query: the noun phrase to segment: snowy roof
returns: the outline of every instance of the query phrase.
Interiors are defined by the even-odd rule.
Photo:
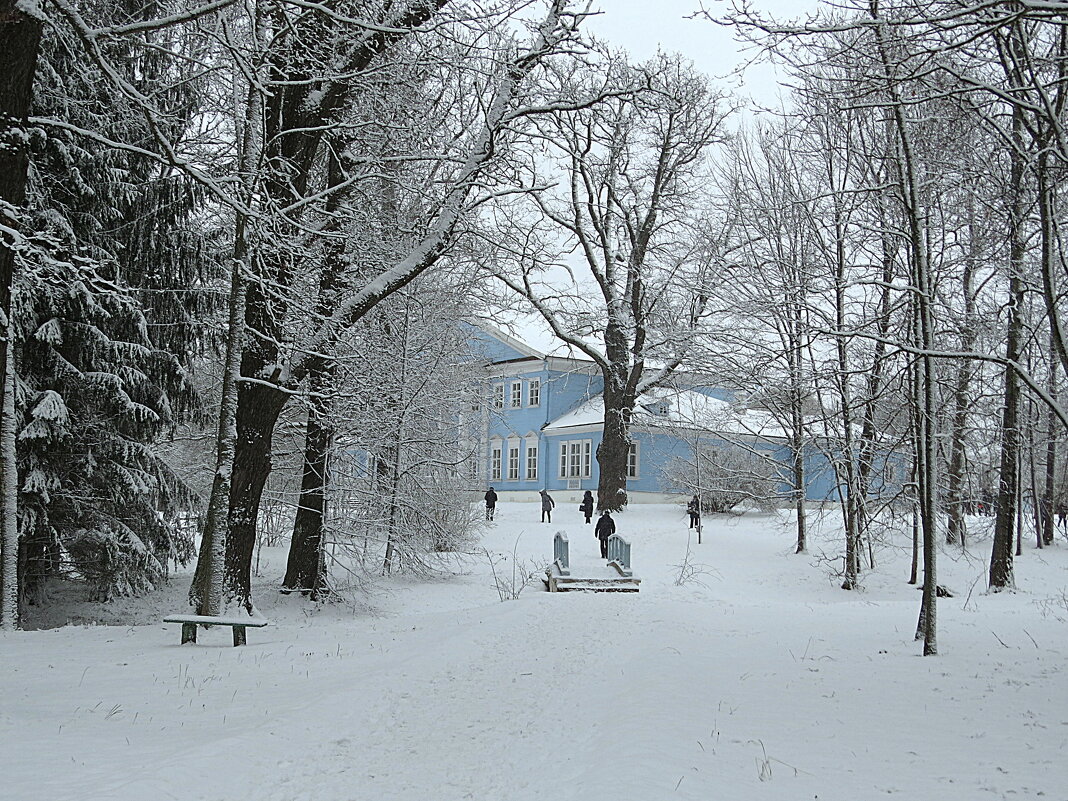
[[[671,389],[655,391],[639,399],[632,420],[632,425],[645,428],[676,427],[734,435],[782,438],[787,434],[768,411],[747,409],[696,391]],[[574,427],[599,424],[603,422],[604,408],[602,395],[590,399],[544,426],[544,431],[557,431]]]
[[[508,310],[495,312],[491,315],[479,317],[475,322],[477,326],[493,336],[497,336],[508,345],[541,358],[552,357],[571,359],[588,362],[592,361],[586,354],[557,338],[541,315]],[[591,343],[599,350],[599,343]]]

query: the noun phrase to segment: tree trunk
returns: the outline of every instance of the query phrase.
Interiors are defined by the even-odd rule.
[[[796,543],[795,554],[802,554],[807,552],[807,521],[805,505],[806,495],[806,476],[805,457],[803,439],[800,429],[796,429],[792,436],[792,467],[796,533]]]
[[[383,472],[388,482],[387,487],[388,509],[386,551],[383,559],[382,574],[386,575],[391,573],[399,551],[398,544],[400,537],[399,525],[400,509],[400,468],[402,429],[400,422],[394,434],[393,442],[389,451],[390,455],[389,462],[383,464]]]
[[[1055,483],[1058,452],[1057,446],[1062,427],[1062,425],[1048,406],[1045,410],[1046,424],[1046,451],[1044,469],[1042,540],[1045,545],[1051,545],[1054,540],[1054,512],[1059,504]],[[1051,341],[1049,360],[1049,375],[1047,390],[1052,400],[1057,402],[1057,369],[1058,361],[1053,352],[1053,345]]]
[[[807,548],[807,521],[805,503],[807,496],[807,487],[805,441],[804,397],[802,386],[802,351],[801,332],[803,321],[802,298],[794,298],[790,304],[790,311],[788,319],[788,355],[790,375],[789,400],[790,407],[792,464],[796,533],[796,554],[805,553]]]
[[[1016,493],[1018,482],[1019,442],[1018,408],[1020,395],[1019,380],[1016,369],[1006,365],[1004,383],[1004,406],[1002,420],[1002,440],[995,526],[989,573],[989,587],[995,591],[1014,587],[1014,532]],[[1024,167],[1021,112],[1016,108],[1013,113],[1013,143],[1010,151],[1011,173],[1009,220],[1009,287],[1006,358],[1010,362],[1018,362],[1022,351],[1024,286],[1021,277],[1025,252]]]
[[[596,453],[599,469],[598,496],[598,510],[619,511],[626,507],[628,500],[626,483],[628,462],[631,443],[629,433],[630,420],[636,400],[633,389],[624,368],[610,359],[610,370],[605,372],[603,436]]]
[[[313,404],[307,420],[303,472],[298,508],[296,513],[283,588],[287,591],[299,591],[317,600],[325,583],[325,564],[322,557],[324,526],[325,495],[328,456],[332,433]],[[312,381],[313,388],[321,386],[322,381]]]
[[[227,338],[216,442],[216,465],[197,565],[189,592],[189,602],[199,614],[220,615],[225,607],[225,566],[232,522],[230,509],[233,486],[233,468],[237,445],[237,418],[241,367],[244,356],[248,291],[247,274],[251,255],[249,221],[247,214],[241,213],[236,216],[228,315]],[[238,157],[243,184],[241,193],[244,203],[250,204],[255,194],[254,178],[263,152],[263,97],[258,80],[248,86]],[[254,24],[255,39],[262,45],[266,34],[261,8],[257,5]],[[262,65],[257,76],[263,78]]]
[[[0,570],[0,629],[11,630],[19,627],[19,599],[18,566],[19,540],[17,507],[18,489],[18,477],[16,452],[15,385],[14,348],[7,348],[5,356],[7,361],[2,390],[2,417],[0,421],[0,504],[2,508],[2,518],[0,522],[0,548],[2,552],[2,566]],[[11,326],[7,326],[9,337]]]
[[[194,578],[189,591],[189,601],[199,614],[217,615],[222,613],[224,606],[224,569],[230,524],[229,515],[229,501],[232,489],[232,473],[237,435],[236,418],[240,364],[243,344],[246,286],[243,274],[244,244],[238,244],[232,270],[226,357],[216,443],[216,467],[208,506],[206,522]],[[244,242],[244,222],[238,221],[238,243]]]
[[[394,565],[399,537],[401,464],[407,419],[408,397],[409,335],[410,309],[405,305],[401,331],[396,335],[400,345],[400,371],[397,394],[390,400],[394,410],[395,427],[392,432],[392,442],[389,450],[390,456],[388,480],[388,508],[389,508],[386,552],[383,562],[383,574],[390,573]]]
[[[288,397],[284,391],[261,383],[244,381],[239,385],[236,421],[237,434],[230,499],[230,536],[226,552],[224,585],[227,601],[239,604],[251,614],[253,610],[251,595],[251,568],[257,533],[258,514],[264,487],[272,467],[273,434],[278,417]],[[242,377],[251,374],[246,365],[242,370]],[[249,361],[247,349],[244,362]]]
[[[884,235],[882,243],[882,261],[881,278],[883,285],[880,297],[877,330],[878,339],[874,344],[871,366],[867,373],[867,396],[865,400],[859,450],[858,486],[865,499],[870,490],[878,446],[878,426],[876,416],[884,381],[886,346],[884,340],[888,335],[892,321],[891,306],[891,296],[895,259],[895,253],[889,236]],[[874,569],[875,565],[871,536],[868,536],[869,567]],[[862,510],[865,516],[863,527],[867,530],[868,518],[866,505]]]
[[[939,507],[935,435],[936,406],[934,394],[934,375],[932,351],[935,336],[932,306],[935,296],[926,235],[918,166],[913,154],[913,143],[898,80],[890,61],[885,23],[879,15],[877,2],[872,0],[868,8],[876,24],[874,31],[885,79],[887,96],[900,150],[900,185],[902,207],[907,222],[913,285],[916,291],[915,341],[922,353],[916,363],[917,377],[918,484],[921,522],[923,534],[924,582],[920,616],[925,655],[937,655],[937,516]]]
[[[919,561],[920,551],[920,528],[918,506],[913,501],[911,516],[912,544],[911,567],[910,576],[908,584],[913,585],[917,584],[918,580]]]
[[[329,450],[333,437],[329,396],[336,376],[336,363],[319,356],[309,359],[306,379],[309,387],[309,407],[305,441],[304,463],[300,495],[292,533],[286,574],[283,581],[283,591],[299,590],[317,600],[326,586],[326,566],[323,549],[325,543],[324,521]],[[321,319],[329,318],[336,310],[341,279],[347,265],[345,257],[346,242],[339,213],[347,193],[339,189],[346,177],[337,155],[345,150],[348,141],[338,141],[328,150],[327,185],[334,190],[324,207],[328,220],[324,228],[325,240],[322,272],[320,277],[316,314]],[[327,348],[320,351],[333,350],[332,340]]]
[[[967,530],[965,518],[964,477],[966,456],[967,430],[971,384],[974,372],[972,359],[964,358],[958,361],[952,401],[953,410],[950,437],[950,454],[948,467],[946,501],[948,512],[948,521],[946,539],[947,543],[965,545]],[[964,318],[961,334],[961,350],[967,352],[974,348],[976,332],[973,286],[974,267],[978,260],[977,245],[978,232],[969,198],[969,255],[964,264],[962,278],[962,290],[964,306]]]
[[[0,226],[17,231],[22,227],[18,218],[9,211],[9,207],[16,211],[24,204],[28,165],[27,139],[25,127],[32,100],[33,81],[36,70],[42,27],[42,21],[26,13],[15,0],[0,0]],[[0,235],[0,388],[3,394],[2,417],[0,421],[0,481],[3,515],[0,526],[0,627],[10,629],[18,626],[19,584],[18,577],[19,545],[17,515],[17,467],[15,449],[15,419],[11,301],[15,270],[15,241],[6,233]]]
[[[1032,503],[1032,517],[1036,539],[1037,548],[1041,549],[1044,545],[1043,539],[1044,499],[1039,497],[1038,488],[1034,431],[1038,424],[1038,410],[1031,401],[1030,406],[1028,433],[1028,460],[1030,491]]]
[[[862,496],[857,473],[857,455],[854,444],[854,427],[851,376],[846,331],[846,272],[845,239],[839,206],[840,200],[835,201],[835,323],[838,334],[835,339],[838,366],[836,378],[839,397],[842,453],[838,461],[843,464],[845,475],[845,496],[842,501],[846,538],[843,590],[853,590],[857,588],[859,574],[862,531],[861,527],[866,499]],[[841,483],[840,470],[836,470]]]
[[[5,208],[5,203],[17,210],[24,203],[28,166],[27,138],[25,128],[32,100],[32,92],[43,22],[20,9],[18,0],[0,0],[0,202],[0,225],[11,230],[20,230],[20,221]],[[6,319],[10,314],[12,285],[15,261],[14,243],[8,234],[0,234],[0,309],[4,315],[0,322],[4,336],[0,348],[7,348],[7,330]],[[0,351],[0,387],[7,362],[5,354]]]

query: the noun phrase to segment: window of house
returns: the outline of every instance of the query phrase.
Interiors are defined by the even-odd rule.
[[[592,459],[592,439],[560,442],[560,478],[587,478],[591,477]]]
[[[637,442],[632,442],[629,447],[627,466],[627,478],[636,480],[639,476],[639,446]]]
[[[493,387],[493,407],[499,409],[504,407],[504,384],[495,384]]]
[[[569,443],[568,474],[571,477],[577,477],[581,475],[581,447],[582,443],[579,441],[573,441]]]
[[[516,381],[511,383],[510,402],[511,408],[521,408],[522,404],[522,381]]]
[[[526,449],[526,479],[529,481],[537,480],[538,476],[538,445],[528,445]]]
[[[491,447],[491,460],[490,479],[500,480],[502,475],[502,448],[499,444]]]
[[[528,406],[532,407],[536,407],[540,405],[540,379],[531,379],[528,384]]]
[[[508,480],[518,480],[520,467],[520,450],[517,444],[516,446],[509,446],[508,451]]]

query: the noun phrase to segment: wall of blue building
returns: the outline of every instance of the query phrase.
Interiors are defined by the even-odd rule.
[[[596,452],[603,436],[599,428],[581,427],[573,431],[542,432],[540,427],[559,416],[553,407],[566,405],[561,414],[585,401],[589,385],[601,387],[588,376],[567,375],[541,370],[505,376],[506,406],[503,410],[491,409],[486,471],[490,482],[500,491],[535,492],[543,488],[553,492],[596,490],[599,476]],[[693,461],[694,451],[690,442],[673,434],[633,429],[632,438],[638,447],[638,475],[627,482],[628,492],[670,494],[688,494],[685,487],[673,485],[664,473],[673,460]],[[806,451],[806,499],[815,502],[839,499],[833,468],[826,454],[815,448]],[[577,476],[578,488],[574,489],[575,478],[560,475],[560,449],[563,442],[589,443],[590,463],[589,475]],[[536,407],[509,408],[507,404],[509,384],[516,379],[524,382],[524,401],[528,396],[528,383],[533,377],[542,381],[543,403]],[[758,445],[781,465],[782,479],[777,491],[785,498],[790,494],[791,453],[785,445],[769,442]],[[527,448],[534,441],[538,446],[537,479],[527,479]],[[508,479],[508,447],[519,447],[519,480]],[[492,447],[501,446],[501,477],[491,477]],[[553,390],[566,393],[551,400]],[[548,385],[550,394],[544,394]]]
[[[596,492],[599,475],[596,460],[596,451],[602,439],[601,430],[581,431],[564,433],[555,433],[542,437],[545,443],[546,461],[543,485],[551,491],[562,492],[568,490],[570,478],[560,476],[561,443],[577,441],[582,442],[590,440],[590,476],[582,475],[576,478],[579,484],[577,491],[589,490]]]
[[[634,430],[631,437],[638,447],[638,475],[627,480],[628,492],[659,493],[686,493],[685,488],[668,486],[663,479],[663,467],[675,458],[692,458],[692,450],[686,442],[676,437],[658,433]],[[569,487],[569,478],[560,476],[560,460],[561,444],[567,442],[590,442],[590,475],[579,477],[579,489],[596,491],[599,478],[599,470],[596,458],[596,451],[602,440],[602,430],[573,430],[553,433],[544,437],[545,447],[549,462],[544,485],[551,490],[564,491]]]
[[[545,360],[534,358],[482,331],[472,328],[473,353],[493,363],[498,376],[488,379],[486,399],[487,415],[485,453],[485,474],[498,491],[534,493],[543,488],[560,493],[568,493],[569,478],[560,476],[560,443],[567,441],[590,441],[590,475],[578,477],[579,490],[596,490],[599,473],[595,455],[602,433],[596,426],[584,426],[575,431],[542,432],[543,426],[603,392],[603,378],[593,366],[578,366],[573,370],[550,370]],[[675,459],[693,460],[693,447],[684,439],[674,435],[635,428],[631,434],[639,449],[637,477],[628,479],[629,492],[686,494],[686,488],[673,486],[665,479],[665,467]],[[815,446],[805,450],[807,501],[840,500],[835,474],[828,455]],[[907,461],[893,453],[879,457],[872,481],[872,493],[889,493],[899,490]],[[791,460],[790,449],[781,443],[768,442],[761,445],[781,466],[783,480],[778,489],[784,497],[789,496]],[[510,444],[519,448],[519,479],[508,480],[508,449]],[[537,478],[527,479],[527,447],[536,442],[538,447]],[[499,444],[502,450],[501,478],[491,476],[492,445]],[[696,391],[728,401],[734,396],[730,391],[707,387],[692,387]],[[511,384],[516,381],[522,382],[522,406],[511,407]],[[504,408],[493,408],[493,385],[504,385]],[[539,405],[529,406],[530,381],[540,381]]]
[[[467,324],[462,324],[470,333],[469,346],[473,356],[477,359],[492,363],[522,358],[531,354],[522,352],[474,326]]]
[[[673,461],[678,459],[691,460],[693,456],[693,449],[689,443],[679,437],[661,433],[632,430],[632,440],[638,445],[638,478],[629,478],[627,483],[628,491],[633,492],[675,493],[686,494],[686,488],[672,485],[664,476],[665,468]]]
[[[487,400],[488,408],[486,472],[490,482],[500,491],[534,491],[547,487],[559,487],[558,446],[541,432],[544,425],[601,392],[603,385],[602,377],[578,370],[572,371],[548,370],[542,361],[516,364],[516,371],[489,379]],[[509,447],[518,447],[520,456],[519,479],[508,479],[508,451]],[[538,445],[537,479],[528,479],[527,449],[535,440]],[[492,472],[493,448],[499,444],[502,449],[501,477],[494,477]],[[511,405],[512,386],[516,381],[522,384],[522,405],[517,408]],[[539,381],[540,396],[538,406],[530,406],[530,387],[533,380]],[[504,407],[494,407],[495,385],[504,386]],[[505,365],[496,365],[499,372]]]
[[[579,371],[553,371],[548,373],[550,390],[547,420],[551,421],[572,410],[589,399],[598,396],[603,392],[604,384],[603,377],[600,371],[592,372],[591,366],[591,372]]]
[[[641,492],[686,493],[687,488],[672,483],[668,476],[671,463],[676,460],[694,461],[694,447],[691,442],[674,435],[655,432],[632,431],[632,438],[639,444],[639,478],[628,480],[628,489]],[[836,480],[833,467],[826,454],[816,448],[809,448],[805,454],[806,484],[806,500],[816,502],[838,499]],[[767,441],[751,443],[751,446],[763,451],[779,465],[782,479],[776,491],[784,497],[789,497],[791,489],[792,454],[785,444]],[[701,440],[702,446],[735,447],[727,441],[702,434]]]

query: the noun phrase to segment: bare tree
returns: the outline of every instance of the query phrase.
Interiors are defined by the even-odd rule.
[[[523,47],[507,38],[485,51],[471,53],[487,70],[460,74],[489,77],[485,85],[442,93],[442,101],[462,104],[447,111],[462,121],[448,142],[450,151],[431,156],[441,167],[434,179],[441,189],[425,213],[424,232],[398,258],[378,268],[335,305],[328,317],[292,334],[286,327],[302,307],[294,302],[303,292],[298,269],[309,232],[302,220],[309,208],[327,199],[314,182],[322,146],[338,112],[359,88],[351,77],[368,72],[379,53],[429,20],[443,3],[417,3],[388,13],[385,19],[355,23],[364,33],[349,41],[339,17],[327,15],[320,28],[314,28],[315,15],[290,22],[283,17],[271,20],[277,35],[271,40],[281,48],[268,61],[272,84],[278,88],[267,107],[266,158],[270,165],[264,197],[279,227],[261,247],[257,273],[250,283],[245,323],[249,338],[244,351],[236,417],[237,434],[231,494],[225,576],[226,596],[251,611],[251,568],[260,500],[271,465],[272,435],[278,414],[320,356],[329,353],[338,337],[381,301],[430,268],[450,246],[462,218],[483,200],[480,190],[496,162],[498,153],[526,118],[538,110],[521,104],[532,73],[573,39],[580,18],[562,0],[550,3],[544,18],[532,24],[531,41]],[[344,58],[340,68],[328,59],[332,40],[343,44]],[[289,49],[299,43],[327,49],[303,54]],[[309,58],[319,71],[312,81],[297,79],[307,71]]]
[[[722,139],[727,98],[679,57],[662,56],[637,69],[610,58],[589,78],[586,65],[574,65],[559,80],[584,86],[579,93],[593,96],[607,88],[615,96],[598,103],[551,116],[539,129],[544,149],[533,155],[528,165],[530,186],[553,185],[557,188],[534,194],[539,218],[521,218],[512,235],[514,269],[500,271],[502,281],[531,304],[559,338],[583,352],[597,364],[603,379],[604,417],[603,436],[596,453],[599,467],[598,508],[617,510],[627,505],[626,470],[630,445],[629,426],[637,398],[664,382],[681,363],[701,319],[707,297],[701,273],[709,258],[690,233],[699,215],[704,173],[711,146]],[[542,247],[560,244],[575,256],[580,276],[569,295],[561,295],[555,275],[533,243]]]

